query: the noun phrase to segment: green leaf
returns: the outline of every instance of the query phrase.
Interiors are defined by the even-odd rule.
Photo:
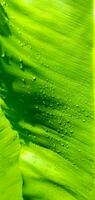
[[[92,1],[56,0],[46,1],[48,0],[25,0],[21,1],[13,0],[2,2],[0,18],[3,22],[0,31],[1,54],[0,61],[0,89],[1,99],[3,99],[7,106],[5,110],[5,115],[14,129],[18,132],[21,145],[20,162],[20,170],[23,177],[23,195],[24,199],[45,200],[94,200],[95,165],[94,120],[93,74],[92,63],[92,14],[93,10]],[[6,17],[8,20],[6,24]]]
[[[22,198],[22,185],[21,176],[18,163],[19,162],[20,146],[18,138],[18,135],[16,131],[14,131],[10,124],[8,120],[5,116],[3,111],[1,109],[0,112],[0,199],[5,200],[9,198],[11,200],[21,200]],[[2,101],[3,105],[5,104]]]

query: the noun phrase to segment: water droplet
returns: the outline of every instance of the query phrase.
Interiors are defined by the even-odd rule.
[[[94,119],[94,116],[92,115],[89,116],[91,117],[89,118]]]
[[[58,124],[61,125],[61,121],[59,121]]]
[[[45,101],[43,99],[43,103],[45,106]]]
[[[11,16],[11,19],[15,19],[15,16]]]
[[[23,70],[24,70],[23,62],[20,58],[20,69]]]
[[[23,47],[25,45],[21,42],[20,41],[20,46]]]
[[[36,77],[34,75],[33,80],[36,80]]]
[[[73,133],[73,130],[70,130],[70,133]]]
[[[57,153],[60,153],[60,150],[57,150]]]
[[[61,125],[60,130],[63,131],[63,127]]]
[[[25,79],[23,78],[22,77],[22,82],[25,83]]]
[[[31,91],[28,90],[27,93],[30,94],[31,94]]]
[[[2,6],[6,6],[6,2],[4,0],[2,3]]]
[[[29,132],[28,137],[31,138],[31,134]]]
[[[5,53],[3,52],[1,55],[2,59],[3,58],[5,57]]]
[[[68,132],[67,128],[65,128],[65,134],[69,133]]]

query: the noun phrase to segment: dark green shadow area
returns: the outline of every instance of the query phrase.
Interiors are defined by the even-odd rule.
[[[0,35],[2,35],[4,37],[9,37],[7,36],[11,35],[11,31],[8,24],[8,16],[6,12],[2,6],[1,4],[0,7]]]
[[[34,195],[30,196],[25,195],[23,196],[24,200],[42,200],[42,198],[33,196]]]

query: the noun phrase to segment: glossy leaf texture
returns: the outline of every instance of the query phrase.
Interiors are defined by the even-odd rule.
[[[23,185],[21,187],[21,179],[18,180],[18,188],[20,187],[22,191],[23,200],[94,200],[95,162],[94,123],[93,72],[92,64],[93,30],[93,2],[89,0],[85,1],[63,0],[20,0],[6,0],[6,2],[1,1],[0,8],[0,85],[1,105],[2,111],[5,117],[4,121],[8,120],[11,125],[11,130],[14,136],[14,129],[17,133],[20,139],[16,139],[18,146],[20,145],[20,153],[16,156],[21,160],[17,162],[19,178],[22,174]],[[10,192],[6,191],[8,199],[1,194],[2,200],[9,199]],[[1,122],[1,134],[4,135],[3,127]],[[12,185],[10,181],[10,191],[12,191]],[[19,190],[19,200],[21,197],[21,191]],[[6,136],[10,139],[11,132]],[[14,154],[10,147],[11,156]],[[14,200],[16,193],[13,189]],[[7,139],[6,144],[1,149],[7,147]],[[11,145],[15,146],[14,140]],[[14,178],[15,179],[14,171],[12,171]]]

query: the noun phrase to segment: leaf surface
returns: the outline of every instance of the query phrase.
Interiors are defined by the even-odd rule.
[[[24,181],[23,190],[24,199],[61,200],[86,200],[93,199],[94,178],[94,112],[93,103],[94,105],[93,91],[93,81],[92,58],[92,1],[73,1],[69,0],[65,1],[61,0],[54,0],[50,1],[44,0],[22,1],[10,0],[3,4],[4,13],[7,13],[8,25],[1,29],[1,35],[0,39],[1,43],[0,74],[1,85],[0,87],[1,97],[6,103],[8,108],[5,112],[8,119],[14,128],[19,134],[21,146],[20,166]],[[4,22],[6,18],[5,14],[1,14],[0,17],[4,16]],[[5,30],[6,35],[3,34]]]

